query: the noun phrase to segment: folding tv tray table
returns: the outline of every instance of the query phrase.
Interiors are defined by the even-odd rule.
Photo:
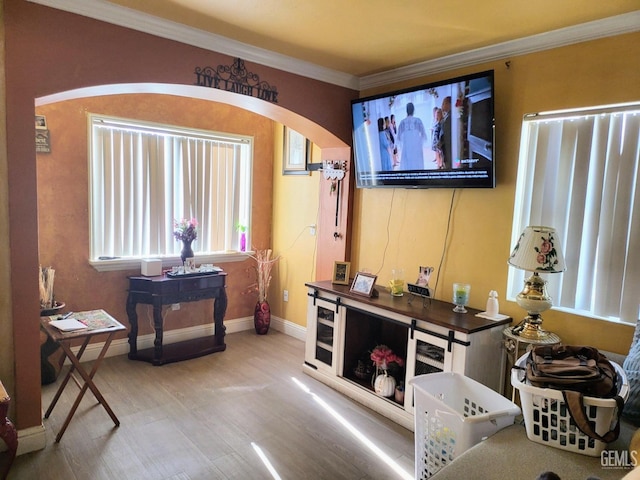
[[[67,374],[61,384],[45,414],[45,419],[49,417],[70,379],[73,379],[80,390],[73,405],[56,437],[56,442],[60,441],[88,388],[91,390],[98,402],[102,405],[113,421],[115,426],[119,426],[120,422],[93,381],[95,375],[116,333],[127,329],[102,309],[75,313],[71,317],[87,325],[85,329],[63,332],[49,323],[57,319],[57,315],[40,318],[42,327],[51,338],[62,347],[65,355],[70,361],[71,365]],[[82,356],[91,339],[98,335],[106,335],[106,340],[90,372],[87,372],[80,362]],[[73,340],[82,342],[76,355],[72,349]],[[76,377],[75,372],[79,373],[83,383]]]

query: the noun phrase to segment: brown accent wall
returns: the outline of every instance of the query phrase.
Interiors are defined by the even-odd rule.
[[[10,288],[11,292],[15,375],[14,396],[17,427],[23,429],[41,424],[41,415],[38,323],[39,311],[37,274],[39,262],[54,259],[39,259],[38,190],[34,136],[34,101],[39,97],[84,87],[125,83],[158,83],[193,85],[195,81],[194,69],[199,66],[229,65],[234,61],[231,57],[20,0],[4,0],[6,40],[7,150],[8,166],[11,269]],[[314,125],[304,124],[311,139],[323,137],[318,131],[324,129],[334,134],[340,147],[350,142],[349,101],[357,92],[260,65],[247,63],[249,69],[279,89],[279,106],[311,121]],[[71,280],[86,280],[92,273],[83,267],[80,271],[68,274]],[[123,277],[119,277],[111,288],[121,290],[124,286]],[[3,366],[0,374],[13,375],[9,366]],[[74,191],[73,195],[78,201],[83,194]]]

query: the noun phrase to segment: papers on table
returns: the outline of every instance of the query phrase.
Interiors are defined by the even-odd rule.
[[[61,331],[66,332],[74,331],[78,330],[87,329],[88,327],[83,323],[74,318],[65,318],[67,319],[55,320],[50,321],[50,325],[56,328]]]

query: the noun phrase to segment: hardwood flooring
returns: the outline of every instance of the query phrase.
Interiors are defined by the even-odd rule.
[[[86,394],[60,443],[55,443],[55,437],[77,393],[77,386],[69,384],[48,420],[44,420],[47,442],[46,449],[17,457],[8,480],[35,479],[95,480],[130,479],[175,480],[210,479],[407,479],[414,478],[414,434],[302,373],[304,342],[273,330],[264,337],[251,332],[234,333],[226,336],[227,350],[200,358],[157,367],[121,356],[106,358],[95,376],[95,381],[122,424],[117,428],[90,392]],[[47,408],[64,374],[56,383],[43,387],[43,410]],[[261,459],[259,452],[270,462],[273,474]],[[397,465],[395,469],[383,461],[384,455]],[[340,417],[350,424],[351,430],[340,423]],[[331,415],[324,406],[334,410]]]

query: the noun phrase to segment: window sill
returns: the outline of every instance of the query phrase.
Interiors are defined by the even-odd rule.
[[[140,269],[141,262],[142,258],[115,258],[106,260],[90,260],[89,263],[97,272],[114,271],[131,270]],[[233,252],[202,254],[195,254],[196,264],[210,263],[215,265],[234,262],[240,262],[245,260],[255,252],[244,252],[234,251]],[[150,259],[162,259],[162,269],[169,269],[174,266],[182,265],[181,257],[144,257]]]

